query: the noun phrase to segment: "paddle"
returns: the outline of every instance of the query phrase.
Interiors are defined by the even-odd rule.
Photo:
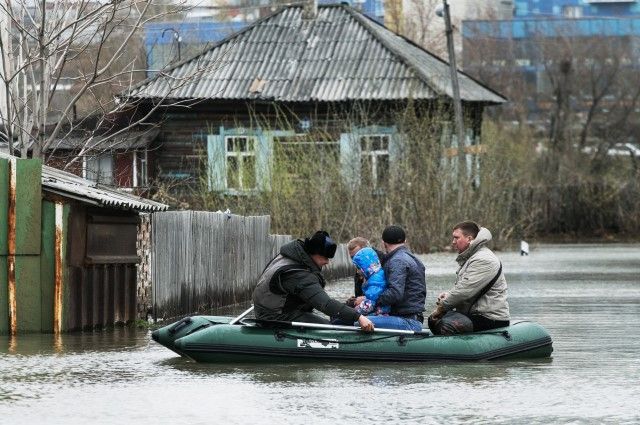
[[[337,325],[302,322],[279,321],[255,319],[251,321],[263,327],[274,328],[301,328],[321,330],[334,330],[356,332],[364,332],[360,327],[354,326]],[[417,331],[393,329],[375,328],[373,332],[377,333],[405,335],[432,335],[427,331]]]
[[[233,319],[228,323],[231,325],[235,324],[238,322],[243,318],[249,314],[254,308],[253,304],[249,309],[246,310],[238,316]]]

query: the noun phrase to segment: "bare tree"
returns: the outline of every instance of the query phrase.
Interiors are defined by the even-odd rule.
[[[143,28],[147,22],[169,16],[185,10],[185,3],[148,0],[39,0],[0,0],[0,21],[8,24],[2,26],[0,76],[1,85],[0,130],[12,153],[18,152],[22,156],[44,157],[61,140],[80,127],[85,128],[86,139],[80,147],[80,154],[84,154],[99,138],[103,145],[147,118],[151,111],[138,111],[125,99],[117,99],[114,95],[122,93],[146,77],[146,59],[143,43]],[[125,116],[129,119],[115,119]]]
[[[435,14],[437,6],[442,4],[442,0],[407,0],[405,9],[401,15],[395,8],[389,19],[393,20],[392,25],[403,35],[412,40],[417,44],[435,54],[442,56],[446,55],[447,51],[443,20]],[[455,21],[453,26],[459,27]]]
[[[554,27],[552,36],[542,28],[540,34],[524,39],[493,37],[486,27],[478,33],[465,39],[465,69],[504,93],[511,102],[502,107],[502,120],[534,125],[544,149],[542,172],[547,183],[564,181],[568,174],[595,175],[606,161],[607,152],[615,143],[627,142],[636,135],[640,119],[637,111],[640,94],[640,75],[637,71],[636,58],[631,37],[609,36],[596,34],[588,36],[580,34],[574,26]],[[585,155],[589,155],[591,167],[584,167]]]

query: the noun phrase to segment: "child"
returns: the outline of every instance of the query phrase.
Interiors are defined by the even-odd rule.
[[[354,264],[365,280],[362,287],[365,298],[359,305],[355,306],[357,312],[364,315],[370,314],[375,311],[376,314],[388,314],[391,308],[387,306],[375,306],[379,295],[386,289],[387,284],[384,272],[382,268],[380,260],[374,249],[370,247],[362,247],[353,255],[352,260]]]

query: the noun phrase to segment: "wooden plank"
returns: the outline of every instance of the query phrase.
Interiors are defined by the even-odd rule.
[[[0,255],[0,335],[5,335],[9,333],[9,323],[8,318],[9,314],[8,303],[8,293],[7,270],[7,256]]]
[[[20,255],[40,255],[41,243],[40,231],[41,227],[41,207],[42,203],[41,186],[41,174],[42,168],[41,161],[37,159],[16,159],[14,163],[16,167],[16,201],[15,208],[16,212],[15,247],[15,254]]]
[[[41,297],[41,328],[43,332],[53,332],[54,328],[55,266],[55,204],[48,201],[42,201],[41,217],[41,244],[40,267]]]
[[[268,262],[278,253],[281,246],[292,239],[286,235],[270,235],[270,216],[246,217],[221,213],[184,211],[153,213],[151,224],[152,254],[153,304],[156,316],[165,318],[192,313],[245,300],[250,296],[258,277]],[[344,257],[342,250],[334,263],[341,263]]]
[[[92,296],[93,289],[94,285],[93,283],[95,278],[96,270],[97,266],[91,266],[88,270],[84,280],[83,280],[81,289],[82,309],[82,314],[81,329],[88,329],[92,321],[93,311],[91,302],[93,297]]]
[[[69,281],[69,273],[67,257],[69,236],[69,224],[70,206],[67,204],[56,203],[56,280],[54,312],[54,331],[64,332],[75,325],[73,323],[78,313],[72,310],[74,303],[71,301],[73,297],[77,297],[77,289],[67,284]]]
[[[126,311],[125,323],[129,323],[136,320],[136,280],[134,267],[130,265],[125,267],[124,274],[124,303]]]
[[[103,283],[103,300],[102,304],[103,308],[102,322],[103,326],[109,326],[114,324],[114,290],[118,283],[118,278],[117,272],[119,265],[110,264],[105,266],[105,279]]]
[[[40,260],[39,256],[33,256],[19,255],[15,257],[15,261],[17,320],[17,326],[18,332],[40,332],[42,323],[42,300],[40,280]]]
[[[125,317],[125,306],[123,288],[124,287],[123,276],[125,272],[122,270],[127,268],[127,265],[116,265],[116,277],[112,283],[113,304],[113,314],[112,323],[121,324],[126,322]]]
[[[102,282],[104,278],[104,265],[101,265],[94,268],[94,272],[92,286],[92,296],[90,301],[92,308],[92,314],[90,320],[90,328],[93,329],[100,323],[101,315],[100,302]]]
[[[8,221],[9,193],[9,161],[3,158],[0,158],[0,256],[6,256],[8,253],[8,245],[7,241],[8,229],[7,225]],[[0,298],[0,300],[5,300],[8,298]],[[4,315],[0,317],[5,317]]]

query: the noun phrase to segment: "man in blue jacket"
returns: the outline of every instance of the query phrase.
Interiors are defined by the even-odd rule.
[[[426,289],[425,266],[405,245],[406,237],[405,231],[399,226],[392,225],[385,228],[382,234],[383,244],[387,254],[383,263],[383,267],[387,281],[387,288],[380,295],[377,302],[381,305],[387,305],[391,307],[390,315],[367,316],[377,328],[383,328],[422,331],[423,314],[426,296]]]

